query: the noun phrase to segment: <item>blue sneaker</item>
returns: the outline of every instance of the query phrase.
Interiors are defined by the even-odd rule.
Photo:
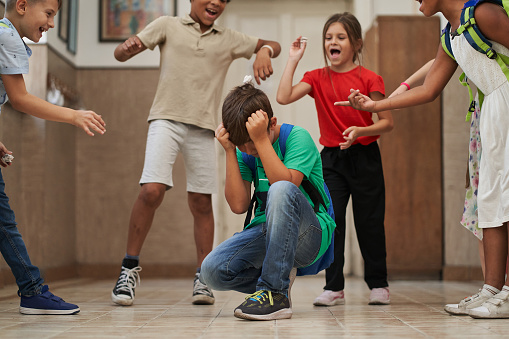
[[[59,297],[51,293],[47,285],[44,285],[41,291],[41,293],[33,296],[25,296],[21,295],[20,313],[31,315],[65,315],[76,314],[80,312],[80,308],[76,305],[67,303]]]

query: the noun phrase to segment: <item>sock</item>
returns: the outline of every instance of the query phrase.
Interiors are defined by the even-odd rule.
[[[494,295],[499,293],[501,291],[496,288],[490,285],[486,284],[483,285],[483,290],[485,290],[489,292]]]
[[[127,256],[123,259],[122,264],[122,266],[128,268],[128,269],[132,269],[138,266],[139,265],[139,257],[137,257],[138,259],[135,259],[127,258]]]
[[[509,286],[505,285],[504,285],[502,290],[508,292],[509,292]]]
[[[127,253],[126,253],[124,258],[129,259],[135,260],[139,261],[139,256],[128,255]]]

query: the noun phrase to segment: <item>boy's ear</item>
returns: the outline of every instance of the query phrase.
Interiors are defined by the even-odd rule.
[[[276,127],[277,123],[277,117],[274,117],[274,116],[270,119],[269,128],[271,128],[271,129]]]
[[[17,0],[16,3],[15,7],[16,11],[19,15],[24,15],[26,12],[28,5],[28,1],[26,0]]]

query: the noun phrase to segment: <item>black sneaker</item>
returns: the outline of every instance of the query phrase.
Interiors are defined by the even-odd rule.
[[[140,278],[139,273],[142,269],[141,267],[136,265],[132,268],[125,267],[126,263],[124,258],[124,260],[118,280],[115,287],[112,292],[111,297],[113,302],[120,305],[129,306],[133,304],[135,295],[135,289],[138,283],[140,285]]]
[[[269,320],[288,319],[292,317],[292,312],[289,300],[284,294],[276,293],[270,292],[272,291],[261,290],[247,297],[243,303],[235,309],[234,314],[235,317],[251,320]]]
[[[192,304],[199,305],[214,305],[215,299],[211,289],[207,285],[203,283],[199,280],[200,272],[195,274],[194,282]]]

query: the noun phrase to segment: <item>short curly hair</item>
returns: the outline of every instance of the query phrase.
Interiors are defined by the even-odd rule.
[[[265,111],[270,119],[273,117],[273,111],[269,100],[267,96],[262,90],[255,88],[253,84],[248,83],[241,86],[236,87],[230,91],[224,101],[222,108],[222,118],[223,126],[229,134],[229,139],[234,145],[239,146],[251,141],[246,127],[246,123],[251,114],[259,110]],[[267,130],[270,130],[268,125]]]

